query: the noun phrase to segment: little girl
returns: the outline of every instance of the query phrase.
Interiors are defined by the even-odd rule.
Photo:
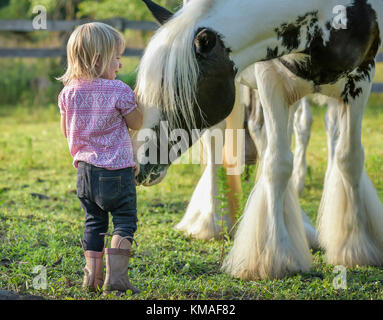
[[[59,78],[65,86],[58,98],[61,116],[61,128],[67,140],[73,160],[73,165],[77,170],[77,194],[85,214],[85,222],[83,246],[86,263],[83,287],[94,291],[101,287],[107,292],[116,290],[124,292],[130,290],[135,293],[140,291],[130,284],[127,272],[131,245],[137,225],[135,174],[135,163],[128,129],[139,130],[142,124],[142,114],[136,106],[135,96],[130,87],[119,80],[115,80],[116,74],[122,67],[120,59],[125,47],[124,39],[118,31],[103,23],[90,23],[79,26],[72,34],[67,45],[68,66],[65,74]],[[111,213],[114,229],[110,248],[104,248],[104,237],[108,229],[109,213]],[[105,251],[106,261],[106,275],[104,281],[104,269],[103,256]]]

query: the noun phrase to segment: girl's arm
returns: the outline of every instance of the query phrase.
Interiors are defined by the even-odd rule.
[[[66,129],[66,116],[62,114],[61,117],[61,129],[65,137],[67,138]]]
[[[138,107],[136,108],[128,114],[124,116],[126,123],[129,129],[135,130],[139,130],[142,126],[143,120],[143,118],[141,110]]]

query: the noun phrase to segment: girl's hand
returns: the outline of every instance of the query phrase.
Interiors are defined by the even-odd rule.
[[[135,177],[138,175],[140,170],[139,171],[139,167],[136,163],[134,166],[135,173]]]

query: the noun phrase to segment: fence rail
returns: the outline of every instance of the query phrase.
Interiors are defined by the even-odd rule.
[[[31,20],[0,20],[0,31],[17,32],[33,32],[40,31],[50,32],[54,31],[65,32],[71,32],[76,26],[87,23],[98,21],[106,23],[122,31],[128,29],[132,30],[151,31],[157,30],[158,26],[156,23],[148,21],[134,21],[121,18],[110,18],[112,19],[98,20],[92,20],[86,19],[66,21],[67,20],[48,20],[46,24],[46,29],[35,29]],[[0,58],[6,57],[35,58],[60,57],[65,56],[66,52],[64,48],[0,48]],[[143,48],[127,48],[124,53],[124,56],[135,56],[140,57],[143,53]]]
[[[90,22],[96,21],[96,20],[83,19],[70,21],[62,20],[47,20],[46,29],[35,30],[32,20],[0,20],[0,31],[17,32],[55,31],[64,32],[69,32],[79,25]],[[36,58],[59,57],[65,56],[66,52],[65,48],[0,48],[0,58],[6,57],[31,58]],[[112,18],[110,19],[100,20],[122,31],[126,29],[148,31],[154,31],[159,27],[156,23],[148,21],[133,21],[122,18]],[[143,53],[143,49],[139,48],[127,48],[123,54],[125,56],[131,56],[140,57]],[[374,83],[372,87],[372,92],[383,93],[383,83]],[[380,53],[377,58],[377,62],[383,62],[383,53]]]
[[[66,55],[66,50],[62,48],[33,48],[29,49],[17,48],[0,48],[0,58],[10,57],[25,58],[45,58],[52,57],[50,58],[58,57],[62,57]],[[122,55],[127,56],[133,56],[140,57],[143,53],[143,49],[137,48],[127,48]]]
[[[33,25],[32,20],[0,20],[0,31],[26,32],[47,31],[56,31],[67,32],[73,30],[76,26],[87,23],[92,22],[103,22],[108,24],[120,30],[131,29],[136,30],[151,31],[155,30],[159,27],[156,23],[148,21],[133,21],[122,18],[110,18],[112,19],[98,20],[83,19],[75,20],[48,20],[46,25],[47,29],[36,29]]]
[[[383,83],[373,83],[372,86],[372,92],[377,93],[383,93]]]

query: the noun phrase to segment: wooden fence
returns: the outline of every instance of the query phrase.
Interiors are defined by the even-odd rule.
[[[82,19],[84,20],[73,20],[69,21],[61,20],[47,20],[46,29],[41,29],[37,30],[34,28],[31,20],[0,20],[0,31],[19,32],[33,32],[40,31],[44,32],[57,31],[70,33],[76,26],[93,21],[95,20]],[[61,48],[0,48],[0,58],[7,57],[32,58],[61,57],[66,55],[65,45]],[[158,26],[156,23],[147,21],[132,21],[121,18],[114,18],[110,19],[102,20],[102,22],[106,23],[122,31],[129,29],[133,30],[152,31],[156,30]],[[124,53],[124,56],[140,56],[144,53],[142,48],[127,48]]]
[[[93,21],[93,20],[82,19],[69,21],[61,20],[48,20],[47,22],[46,29],[37,30],[33,27],[32,20],[0,20],[0,31],[19,32],[53,31],[66,32],[71,32],[76,26]],[[0,58],[9,57],[15,57],[24,58],[28,57],[33,58],[60,57],[65,56],[66,52],[65,46],[61,48],[9,48],[0,48]],[[157,23],[146,21],[133,21],[122,18],[114,18],[110,19],[102,20],[102,22],[106,23],[122,31],[129,29],[133,30],[152,31],[156,30],[158,27]],[[127,48],[123,55],[126,56],[132,56],[139,57],[143,55],[143,48]],[[383,93],[383,83],[373,83],[372,92]],[[382,63],[383,61],[383,53],[378,54],[377,62]]]

